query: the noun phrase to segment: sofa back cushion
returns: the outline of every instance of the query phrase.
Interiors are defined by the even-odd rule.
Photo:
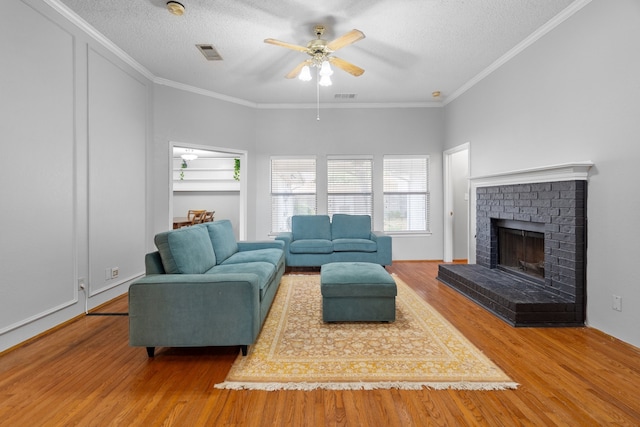
[[[212,246],[215,253],[217,264],[222,264],[227,259],[238,251],[238,246],[230,220],[220,220],[202,224],[207,228]]]
[[[292,230],[293,240],[314,239],[320,239],[331,240],[331,229],[330,220],[328,215],[294,215],[292,218],[291,228]]]
[[[191,226],[160,233],[156,235],[154,239],[156,247],[158,248],[164,269],[167,274],[201,274],[207,271],[211,268],[216,265],[216,257],[208,234],[206,228],[199,226]]]
[[[331,231],[332,235],[332,239],[370,239],[371,229],[371,217],[368,215],[358,215],[334,214],[332,218]]]

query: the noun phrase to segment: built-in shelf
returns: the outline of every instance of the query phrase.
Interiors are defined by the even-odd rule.
[[[226,192],[233,191],[240,192],[240,183],[234,180],[173,180],[173,191],[211,191]]]
[[[182,167],[183,161],[179,158],[174,158],[172,167],[173,187],[173,191],[240,191],[240,183],[233,178],[234,174],[234,159],[216,158],[200,158],[186,162],[187,168]]]

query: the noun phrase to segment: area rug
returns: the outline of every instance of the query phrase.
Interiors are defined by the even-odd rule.
[[[322,321],[322,300],[319,275],[285,275],[282,280],[279,290],[257,341],[246,356],[239,355],[223,383],[214,385],[217,389],[296,390],[329,389],[334,390],[377,389],[423,389],[504,390],[518,386],[434,309],[398,278],[394,276],[398,290],[396,301],[396,321],[391,323],[340,322],[327,324]]]

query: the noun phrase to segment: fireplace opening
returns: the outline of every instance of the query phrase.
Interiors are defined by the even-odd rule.
[[[495,224],[497,233],[497,268],[520,277],[543,284],[545,276],[544,253],[544,224],[529,222],[506,220],[497,220]]]

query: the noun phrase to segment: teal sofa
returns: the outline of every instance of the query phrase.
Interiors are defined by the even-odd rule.
[[[246,356],[248,346],[254,343],[260,331],[275,296],[285,269],[284,243],[274,240],[251,242],[236,241],[230,221],[222,220],[160,233],[154,239],[158,251],[147,254],[145,259],[146,275],[131,284],[128,292],[129,304],[129,342],[131,346],[146,347],[149,358],[154,356],[155,347],[241,346],[242,354]]]
[[[291,219],[291,232],[281,232],[276,237],[276,241],[283,241],[287,267],[321,266],[332,262],[366,262],[379,264],[383,266],[392,265],[392,237],[380,231],[371,231],[371,217],[367,215],[334,214],[331,219],[326,215],[294,215]]]

